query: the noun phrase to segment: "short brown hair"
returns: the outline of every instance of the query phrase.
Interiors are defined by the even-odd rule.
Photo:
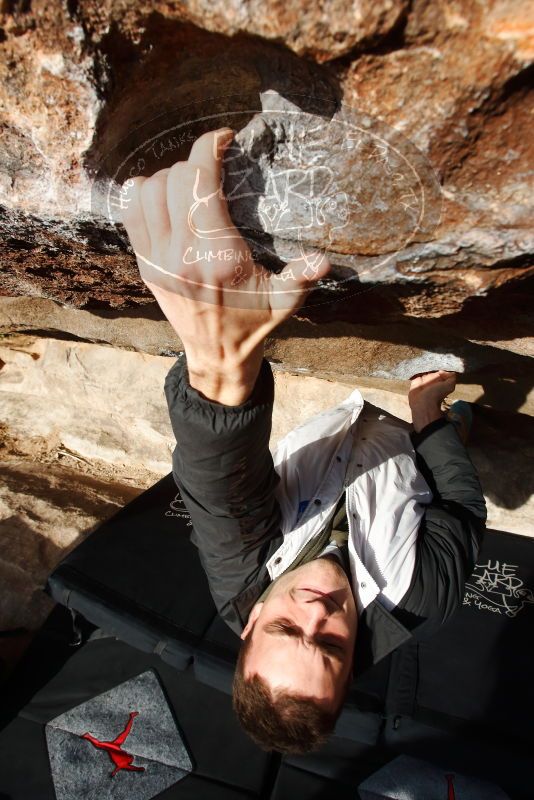
[[[254,675],[246,679],[244,673],[246,655],[252,643],[252,630],[245,639],[238,656],[233,684],[233,705],[242,726],[252,739],[264,750],[274,750],[286,754],[303,754],[319,748],[333,730],[343,704],[333,712],[325,710],[319,703],[303,696],[295,695],[283,690],[273,693],[265,680],[258,675]]]

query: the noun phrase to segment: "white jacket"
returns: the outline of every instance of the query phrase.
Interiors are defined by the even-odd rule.
[[[347,489],[346,510],[349,528],[348,544],[352,586],[359,613],[376,599],[390,611],[399,602],[408,589],[413,573],[418,530],[424,513],[422,505],[431,502],[432,493],[415,464],[415,453],[409,435],[410,425],[364,402],[360,392],[356,389],[341,403],[307,420],[280,440],[273,451],[274,467],[280,478],[276,493],[282,514],[283,543],[266,563],[272,581],[286,570],[307,542],[321,532],[333,514],[342,492]]]

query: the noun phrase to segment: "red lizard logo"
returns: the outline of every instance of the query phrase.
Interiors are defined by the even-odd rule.
[[[456,796],[454,786],[453,780],[455,776],[452,774],[446,774],[445,777],[447,781],[448,789],[448,800],[456,800]]]
[[[130,733],[133,723],[134,718],[140,713],[136,711],[130,713],[128,721],[123,731],[112,741],[101,741],[97,739],[89,733],[82,734],[81,738],[88,740],[95,748],[106,750],[115,767],[110,777],[113,777],[121,770],[134,771],[141,772],[145,771],[145,767],[133,766],[134,755],[129,754],[122,749],[122,745]]]

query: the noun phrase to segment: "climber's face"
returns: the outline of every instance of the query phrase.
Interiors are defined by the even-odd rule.
[[[357,612],[352,589],[345,573],[336,560],[320,557],[283,575],[274,582],[264,601],[254,606],[241,638],[253,635],[245,661],[245,679],[257,674],[267,682],[272,689],[282,689],[291,693],[312,698],[330,710],[336,710],[343,700],[347,683],[352,677],[353,656],[357,627]]]

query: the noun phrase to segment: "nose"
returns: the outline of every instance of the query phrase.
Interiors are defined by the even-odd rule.
[[[293,597],[299,609],[302,618],[302,627],[309,634],[315,631],[334,613],[338,610],[336,605],[330,597],[317,594],[304,589],[295,589],[293,593]]]

